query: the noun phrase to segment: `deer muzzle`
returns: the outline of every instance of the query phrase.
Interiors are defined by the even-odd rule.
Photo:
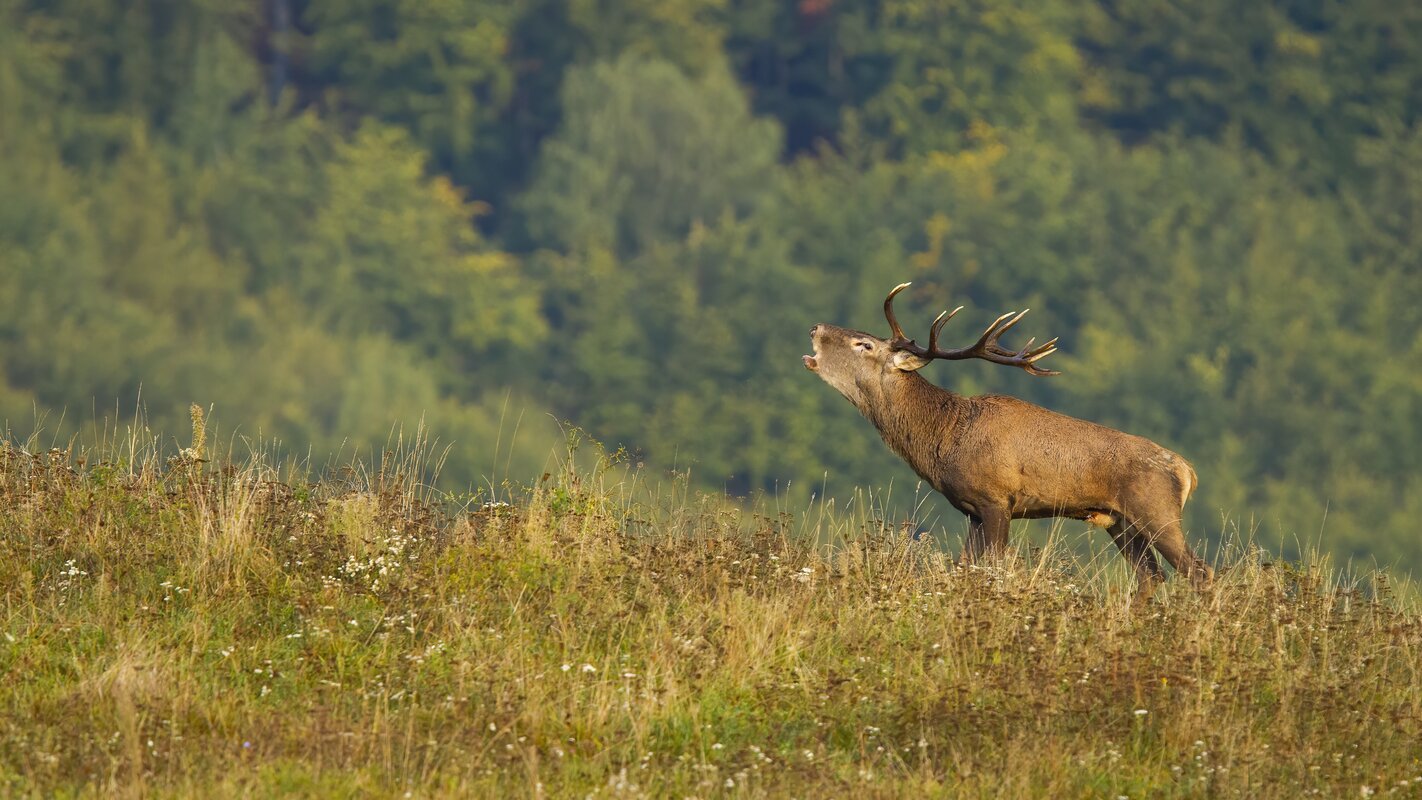
[[[816,371],[818,367],[817,359],[819,346],[816,337],[823,327],[823,324],[816,324],[809,331],[814,349],[814,355],[802,355],[802,360],[806,368],[812,371]]]

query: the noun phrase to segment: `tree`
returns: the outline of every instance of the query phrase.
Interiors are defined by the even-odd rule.
[[[426,157],[399,128],[368,122],[348,140],[337,143],[321,178],[323,190],[318,207],[287,265],[291,288],[304,303],[317,310],[331,331],[350,334],[376,330],[464,368],[475,358],[508,366],[541,342],[545,329],[534,290],[520,283],[516,260],[485,243],[472,223],[483,206],[466,201],[447,178],[425,178]]]
[[[506,59],[517,4],[510,2],[476,2],[465,0],[312,0],[303,14],[304,24],[312,30],[309,38],[310,72],[305,81],[333,94],[355,119],[367,115],[404,126],[432,155],[437,164],[466,186],[500,186],[498,141],[488,133],[510,102],[514,79],[513,66]]]
[[[1071,91],[1080,73],[1080,56],[1072,44],[1078,13],[1072,4],[970,0],[891,0],[887,2],[846,1],[742,5],[733,18],[728,48],[740,74],[752,86],[758,112],[776,114],[789,130],[791,148],[799,153],[814,148],[816,141],[838,142],[846,124],[858,124],[893,155],[953,150],[964,144],[974,123],[1007,129],[1071,125],[1076,110]]]
[[[559,132],[545,143],[534,181],[521,204],[525,227],[533,243],[559,248],[598,246],[623,254],[637,253],[658,240],[684,237],[695,222],[715,219],[724,211],[748,213],[764,190],[766,173],[774,169],[780,148],[780,134],[773,122],[752,118],[744,96],[724,68],[693,79],[665,62],[628,57],[576,70],[568,76],[563,93],[564,118]]]
[[[1193,0],[1183,3],[1154,0],[1122,0],[1089,5],[1078,43],[1088,65],[1080,97],[1084,111],[1129,143],[1168,133],[1222,140],[1232,136],[1319,188],[1347,179],[1358,140],[1378,134],[1378,123],[1396,119],[1406,125],[1416,122],[1422,83],[1414,53],[1422,40],[1422,8],[1386,2],[1302,2],[1287,0],[1243,5],[1215,0]]]

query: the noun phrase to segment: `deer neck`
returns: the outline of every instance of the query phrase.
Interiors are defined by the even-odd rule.
[[[921,475],[941,458],[943,445],[954,437],[966,398],[930,383],[916,373],[910,372],[891,377],[866,393],[866,402],[859,409],[878,430],[886,443]]]

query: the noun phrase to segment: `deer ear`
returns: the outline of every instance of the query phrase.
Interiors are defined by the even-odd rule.
[[[930,360],[906,351],[900,350],[895,352],[892,357],[892,364],[897,370],[908,372],[915,371],[927,365]]]

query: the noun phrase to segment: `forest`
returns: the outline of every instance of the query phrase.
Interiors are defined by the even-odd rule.
[[[799,365],[811,324],[824,321],[885,334],[880,302],[896,283],[914,281],[897,309],[910,333],[922,335],[939,309],[967,306],[943,335],[967,345],[1000,312],[1031,307],[1020,336],[1062,337],[1052,379],[980,362],[932,365],[924,375],[960,393],[1003,392],[1154,439],[1191,460],[1201,478],[1186,524],[1197,540],[1248,532],[1285,550],[1319,547],[1345,562],[1422,571],[1422,3],[1336,0],[795,0],[0,0],[0,426],[9,440],[49,445],[135,419],[181,443],[196,403],[229,441],[273,442],[320,467],[374,452],[421,426],[448,448],[439,481],[457,491],[536,480],[572,425],[651,471],[684,473],[702,490],[789,506],[870,486],[912,497],[916,480],[850,406]],[[944,512],[934,523],[956,536],[960,517]]]

